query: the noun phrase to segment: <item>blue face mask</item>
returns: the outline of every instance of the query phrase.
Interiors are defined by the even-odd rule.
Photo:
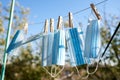
[[[87,27],[86,33],[85,44],[84,56],[87,58],[97,58],[98,56],[98,55],[100,48],[101,44],[100,35],[100,30],[99,21],[97,20],[91,20],[88,26]]]
[[[43,36],[43,41],[42,39],[43,43],[42,46],[43,44],[42,49],[42,66],[46,66],[57,65],[65,65],[65,32],[62,30],[58,31],[54,33],[51,33],[45,36]]]
[[[70,62],[71,66],[78,66],[84,64],[85,64],[85,60],[83,54],[83,49],[84,45],[83,38],[83,33],[80,29],[74,28],[70,29],[69,28],[66,32],[66,37],[68,49],[70,57]]]

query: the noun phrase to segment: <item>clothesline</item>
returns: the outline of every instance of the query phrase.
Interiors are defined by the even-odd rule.
[[[91,8],[92,7],[88,7],[86,8],[85,8],[76,12],[73,13],[73,15],[75,15],[85,11]],[[42,24],[46,22],[42,21],[41,22],[29,23],[27,24],[29,25]],[[108,1],[109,0],[103,0],[103,1],[96,3],[95,6],[97,6]],[[64,18],[69,17],[67,15],[65,16],[62,17]],[[54,20],[57,21],[57,19]]]

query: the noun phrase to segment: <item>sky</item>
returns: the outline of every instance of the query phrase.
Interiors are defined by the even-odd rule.
[[[51,17],[52,18],[55,19],[55,26],[56,28],[58,16],[63,16],[63,17],[68,15],[68,11],[69,12],[75,13],[76,12],[84,9],[90,7],[90,4],[93,3],[95,4],[100,2],[104,0],[15,0],[17,1],[23,6],[30,9],[30,13],[28,18],[29,24],[28,34],[31,35],[33,35],[41,32],[42,30],[43,32],[44,23],[47,18],[49,21]],[[103,17],[103,14],[104,10],[105,10],[107,14],[120,15],[120,5],[119,7],[120,0],[110,0],[106,1],[106,2],[96,6],[102,17]],[[79,24],[80,21],[83,25],[83,28],[86,28],[87,26],[88,18],[94,15],[95,14],[91,13],[91,9],[89,9],[83,12],[81,12],[75,15],[73,15],[74,26],[77,27]],[[9,0],[1,0],[1,1],[3,5],[3,6],[7,6],[7,4],[11,1]],[[65,21],[69,18],[67,17],[62,19],[64,20]],[[41,24],[32,24],[31,26],[31,23],[39,23]],[[41,23],[42,21],[43,23]]]

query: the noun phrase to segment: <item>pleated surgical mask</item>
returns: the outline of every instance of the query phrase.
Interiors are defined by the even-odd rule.
[[[42,42],[43,40],[42,45],[43,43],[42,50],[42,66],[46,66],[57,65],[65,65],[65,34],[64,30],[61,30],[57,31],[53,33],[51,33],[45,36],[43,36],[43,39]]]
[[[100,28],[99,21],[97,20],[91,20],[89,23],[89,25],[87,27],[85,40],[85,44],[84,55],[86,58],[97,58],[98,56],[98,55],[100,48],[101,44],[100,33]]]
[[[66,39],[69,53],[70,57],[70,62],[71,66],[77,66],[82,65],[86,63],[83,55],[83,49],[84,45],[83,38],[83,31],[82,33],[81,29],[73,28],[72,29],[68,29],[66,32]]]

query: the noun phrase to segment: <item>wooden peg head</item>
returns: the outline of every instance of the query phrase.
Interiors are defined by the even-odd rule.
[[[69,27],[72,28],[73,28],[73,17],[71,12],[69,12]]]
[[[60,29],[58,30],[62,29],[63,20],[62,16],[59,16],[58,20],[57,29]]]
[[[48,33],[48,20],[46,18],[44,28],[44,33]]]
[[[54,32],[54,19],[51,18],[50,21],[50,32]]]
[[[102,18],[94,4],[93,3],[89,5],[91,6],[91,7],[96,16],[98,20],[102,19]]]

